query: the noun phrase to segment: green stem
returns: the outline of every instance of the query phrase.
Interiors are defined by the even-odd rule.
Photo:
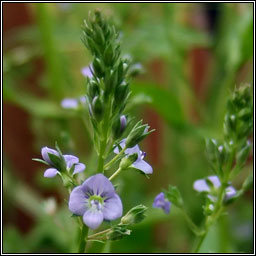
[[[108,232],[112,229],[107,229],[102,231],[89,236],[88,235],[88,239],[93,239]]]
[[[208,232],[207,230],[202,236],[201,235],[198,243],[194,251],[194,253],[198,253],[205,238]]]
[[[81,233],[80,237],[79,248],[78,253],[85,253],[86,242],[86,238],[88,233],[88,227],[86,225],[82,224]]]
[[[106,137],[101,141],[100,145],[100,149],[98,161],[98,165],[97,172],[100,173],[98,172],[103,172],[104,170],[104,156],[107,143],[107,139]]]
[[[116,177],[122,170],[120,167],[109,179],[110,181]]]
[[[97,172],[104,172],[104,169],[105,153],[108,141],[109,129],[109,122],[111,115],[112,110],[111,109],[111,102],[108,98],[108,100],[106,103],[106,109],[103,121],[101,128],[102,137],[100,139],[100,149],[98,161],[98,165]]]
[[[188,215],[186,211],[184,209],[180,209],[182,210],[182,213],[190,228],[196,235],[201,235],[202,232],[198,227],[191,219]]]
[[[108,168],[117,161],[119,157],[123,154],[126,149],[126,147],[124,147],[115,157],[104,166],[104,169],[107,169]]]

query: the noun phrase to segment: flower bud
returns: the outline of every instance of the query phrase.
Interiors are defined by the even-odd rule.
[[[104,54],[104,62],[106,66],[111,66],[113,65],[114,53],[112,44],[108,44],[105,49]]]
[[[130,76],[134,77],[142,73],[143,72],[143,68],[141,64],[140,63],[136,63],[132,65],[131,65],[129,69],[129,71],[128,71]]]
[[[121,115],[120,118],[117,118],[114,123],[113,126],[112,133],[113,131],[113,136],[115,139],[119,139],[122,135],[127,125],[127,120],[125,115]]]
[[[253,188],[253,173],[251,173],[246,179],[243,184],[242,186],[242,190],[245,191],[249,190],[249,189]]]
[[[246,144],[237,154],[237,158],[236,156],[237,161],[237,165],[242,166],[244,165],[249,155],[251,149],[251,145],[249,141],[248,140]]]
[[[118,105],[124,101],[127,96],[129,92],[129,86],[126,82],[122,82],[122,84],[116,87],[115,92],[115,104]]]
[[[126,169],[132,165],[137,159],[138,158],[138,154],[136,153],[132,154],[127,157],[124,157],[121,161],[119,166],[121,170],[122,169]]]
[[[89,96],[91,100],[95,98],[96,95],[97,97],[100,93],[100,90],[98,85],[95,80],[91,80],[88,84],[87,90],[88,94],[88,96]]]
[[[127,148],[133,147],[134,146],[144,139],[147,135],[154,131],[155,130],[152,130],[148,132],[149,126],[147,124],[143,125],[141,125],[142,121],[139,121],[134,127],[131,131],[127,138],[126,143]]]
[[[94,58],[93,63],[92,62],[94,72],[96,75],[96,76],[100,78],[104,76],[104,70],[101,64],[100,59],[96,58]]]
[[[140,222],[146,217],[145,214],[147,207],[141,204],[135,207],[134,207],[127,212],[126,215],[121,218],[121,223],[125,225],[132,225]]]
[[[206,149],[208,158],[210,162],[215,163],[217,162],[217,155],[216,157],[217,149],[217,141],[214,139],[206,139]]]
[[[101,121],[103,117],[103,111],[104,113],[103,106],[101,99],[97,96],[95,97],[94,98],[92,104],[92,108],[94,116],[95,117],[97,121]]]

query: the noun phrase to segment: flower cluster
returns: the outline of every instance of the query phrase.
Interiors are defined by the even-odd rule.
[[[152,132],[147,124],[142,124],[142,120],[134,124],[128,114],[123,114],[130,95],[129,83],[131,78],[137,74],[141,69],[141,65],[132,63],[131,58],[126,56],[121,56],[119,37],[114,27],[109,25],[101,15],[97,10],[84,24],[82,40],[84,44],[92,54],[92,61],[89,66],[82,68],[81,73],[86,79],[87,85],[85,95],[78,98],[66,98],[62,100],[61,105],[63,109],[69,109],[78,110],[81,115],[86,114],[87,109],[89,119],[87,123],[91,123],[93,133],[93,141],[94,147],[98,156],[98,163],[94,171],[95,174],[89,177],[81,184],[75,175],[80,173],[85,170],[86,166],[75,156],[71,155],[63,155],[56,144],[56,150],[46,147],[42,148],[42,159],[35,159],[51,167],[44,172],[44,177],[51,178],[58,174],[62,178],[64,186],[68,188],[70,193],[68,204],[69,209],[75,216],[80,217],[85,225],[92,229],[97,229],[103,221],[112,221],[122,216],[123,212],[123,207],[122,202],[111,181],[115,177],[124,169],[135,169],[140,171],[147,175],[153,172],[152,168],[144,159],[146,153],[141,151],[137,144]],[[118,225],[112,225],[111,229],[107,231],[101,239],[116,240],[130,234],[127,226],[140,222],[145,216],[146,207],[142,205],[138,205],[130,210],[122,219]],[[110,171],[119,163],[119,168],[109,178],[102,174],[107,170]],[[107,158],[110,161],[106,163]],[[80,229],[84,230],[84,226]]]

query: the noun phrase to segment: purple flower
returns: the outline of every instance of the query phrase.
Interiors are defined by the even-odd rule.
[[[163,192],[159,193],[155,198],[153,203],[153,207],[156,208],[162,208],[166,214],[169,214],[170,212],[171,202],[166,199]]]
[[[83,216],[83,220],[86,225],[92,229],[95,229],[100,226],[104,219],[110,221],[118,218],[122,216],[123,208],[122,203],[120,197],[116,193],[114,188],[111,182],[102,174],[96,174],[96,175],[89,177],[82,185],[78,186],[71,192],[69,200],[69,210],[76,215]]]
[[[198,191],[199,192],[204,192],[209,193],[208,198],[209,198],[213,201],[216,201],[216,190],[217,192],[221,185],[221,183],[218,177],[218,176],[209,176],[208,178],[196,180],[193,185],[194,190]],[[236,195],[236,190],[233,186],[229,186],[226,188],[225,195],[225,200],[227,200]],[[212,186],[209,185],[209,181],[212,185]],[[206,180],[208,180],[208,184],[207,182]]]
[[[86,100],[85,96],[81,96],[81,97],[77,99],[75,98],[66,98],[61,101],[61,106],[66,109],[76,109],[78,108],[80,104],[84,105],[86,101]]]
[[[127,148],[125,151],[125,154],[128,155],[132,155],[136,153],[137,153],[138,157],[137,159],[131,166],[135,168],[140,170],[141,171],[146,174],[151,174],[153,173],[153,169],[152,168],[148,163],[143,160],[146,155],[146,152],[142,152],[139,147],[140,146],[136,145],[135,146],[131,148]],[[121,148],[124,148],[125,146],[125,139],[121,141],[119,145],[120,145]],[[119,153],[119,149],[117,146],[114,150],[114,153],[118,154]]]
[[[52,167],[50,168],[48,168],[44,173],[44,177],[50,178],[54,177],[61,172],[60,168],[57,163],[58,162],[54,162],[50,159],[49,154],[57,156],[57,161],[59,162],[63,161],[61,156],[58,151],[55,150],[47,147],[43,147],[41,151],[42,157],[46,163]],[[85,170],[86,166],[82,163],[79,163],[79,158],[75,157],[77,156],[69,155],[63,155],[64,160],[64,164],[67,171],[70,171],[73,167],[73,175],[81,172]]]
[[[82,72],[83,76],[90,78],[94,77],[93,76],[92,71],[93,70],[92,65],[88,66],[87,66],[81,69],[81,74]]]

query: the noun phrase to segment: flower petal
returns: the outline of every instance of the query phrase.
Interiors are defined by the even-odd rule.
[[[119,146],[123,149],[125,146],[125,139],[123,139],[119,144]],[[117,145],[114,150],[114,153],[117,154],[119,153],[119,148]]]
[[[59,156],[59,153],[57,151],[47,147],[43,147],[41,150],[41,153],[43,158],[47,163],[51,165],[53,164],[49,157],[48,153],[58,156]]]
[[[131,148],[127,148],[125,151],[126,154],[130,155],[136,153],[138,154],[138,158],[140,158],[141,154],[141,151],[138,145],[135,145],[135,146]]]
[[[89,66],[85,66],[87,67],[82,68],[81,72],[83,75],[84,76],[90,78],[94,77],[93,76],[92,71],[91,73],[90,67],[91,67],[92,70],[92,66],[89,67]]]
[[[113,195],[114,192],[115,194],[115,190],[112,184],[108,179],[107,177],[106,177],[102,174],[95,174],[97,175],[92,176],[85,181],[82,185],[85,191],[92,191],[94,195],[100,195],[103,197],[109,197]]]
[[[44,177],[48,178],[52,178],[56,176],[58,172],[58,170],[54,168],[51,168],[47,169],[44,173]]]
[[[162,192],[158,194],[155,198],[153,203],[153,207],[157,208],[160,207],[159,202],[164,201],[165,197],[164,198],[164,193]]]
[[[122,203],[120,197],[116,194],[113,195],[113,196],[105,200],[104,205],[103,211],[104,219],[109,220],[113,220],[118,218],[122,216],[123,210],[123,208]]]
[[[69,210],[73,213],[77,215],[78,215],[82,216],[85,212],[87,209],[88,203],[88,199],[87,199],[82,186],[78,186],[74,189],[73,189],[70,195],[69,202]]]
[[[67,168],[68,168],[70,169],[74,164],[79,163],[79,158],[75,156],[71,155],[63,155],[64,158],[66,163]]]
[[[152,168],[148,163],[143,160],[137,159],[139,160],[137,160],[131,165],[135,168],[140,170],[146,174],[151,174],[153,173],[153,169]]]
[[[233,186],[229,186],[226,188],[225,195],[225,200],[227,200],[235,196],[236,194],[236,190]]]
[[[214,187],[217,188],[221,186],[221,183],[218,177],[219,176],[210,176],[206,178],[211,181]]]
[[[103,213],[100,211],[88,209],[83,215],[83,220],[84,222],[89,228],[94,229],[98,228],[101,224],[103,220]]]
[[[208,185],[205,180],[206,179],[198,179],[200,180],[196,180],[193,185],[194,190],[198,191],[199,192],[209,192],[210,190],[210,189]]]
[[[78,100],[74,98],[66,98],[61,101],[61,106],[66,109],[76,109],[78,106]]]
[[[75,166],[74,170],[73,175],[84,171],[86,167],[85,164],[81,163],[77,163],[79,164],[75,164]]]
[[[159,208],[163,209],[166,214],[169,214],[170,213],[171,203],[171,202],[166,199],[165,198],[164,193],[162,192],[158,194],[155,198],[152,206],[155,208]]]
[[[166,201],[165,202],[162,208],[166,214],[169,214],[170,213],[171,203],[172,202]]]

